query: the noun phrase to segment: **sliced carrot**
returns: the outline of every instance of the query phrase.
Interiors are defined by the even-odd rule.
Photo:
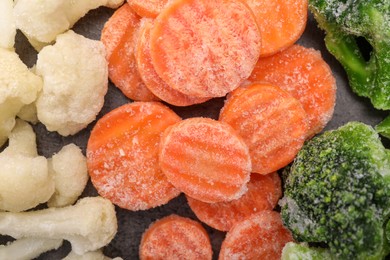
[[[173,0],[127,0],[127,2],[139,16],[151,18],[155,18],[169,3],[169,2]]]
[[[308,116],[309,124],[309,135],[311,136],[321,131],[330,120],[333,114],[336,98],[336,81],[329,66],[322,58],[320,52],[313,49],[297,45],[294,45],[289,48],[272,56],[265,58],[260,58],[247,82],[251,83],[256,82],[266,82],[276,85],[289,93],[301,102]]]
[[[140,24],[140,18],[131,8],[128,4],[125,4],[118,9],[117,9],[110,19],[105,24],[101,36],[101,42],[106,46],[109,74],[110,80],[122,91],[124,95],[131,99],[138,101],[148,101],[159,100],[149,90],[142,81],[137,68],[134,54],[136,41]]]
[[[222,244],[219,256],[219,260],[236,259],[256,259],[279,260],[281,257],[283,247],[287,243],[293,241],[291,233],[288,229],[284,227],[279,213],[274,211],[264,210],[252,215],[248,218],[235,224],[227,234]]]
[[[252,171],[261,174],[267,174],[278,170],[290,163],[294,158],[302,146],[307,136],[308,126],[307,119],[307,115],[300,102],[287,92],[275,86],[267,84],[253,84],[242,90],[239,89],[228,98],[220,114],[219,120],[227,123],[233,127],[240,135],[244,140],[249,148],[252,162]]]
[[[240,197],[245,193],[247,189],[246,185],[250,178],[251,165],[249,153],[248,149],[244,142],[230,126],[224,123],[208,118],[190,118],[182,121],[174,125],[165,131],[160,144],[159,159],[161,168],[171,183],[177,188],[189,196],[202,201],[210,203],[225,201],[229,201]]]
[[[178,91],[190,96],[206,98],[223,96],[239,86],[250,74],[260,54],[260,32],[252,12],[247,5],[240,1],[232,0],[183,0],[175,1],[162,11],[156,19],[150,34],[151,54],[153,64],[158,75],[169,85]]]
[[[182,120],[172,110],[157,102],[134,102],[117,108],[103,116],[96,124],[91,133],[87,147],[87,164],[92,183],[100,195],[110,200],[120,207],[131,210],[143,210],[155,207],[166,203],[173,198],[179,195],[179,191],[170,184],[165,176],[161,171],[158,164],[158,151],[160,136],[167,127]]]
[[[229,231],[234,224],[244,219],[257,212],[264,210],[272,210],[277,204],[282,194],[281,183],[280,178],[276,172],[266,175],[252,174],[250,182],[248,184],[248,190],[241,198],[229,202],[211,203],[205,203],[194,199],[188,196],[187,197],[188,204],[199,220],[216,229],[222,231]]]
[[[304,31],[307,22],[308,4],[308,0],[244,0],[254,13],[261,32],[262,39],[260,57],[269,56],[292,45],[300,38]]]
[[[151,224],[142,236],[141,243],[139,249],[139,255],[141,260],[155,259],[159,259],[163,260],[168,259],[206,259],[212,259],[212,250],[209,237],[206,231],[201,224],[191,219],[172,214],[172,215],[163,218]]]
[[[141,26],[140,33],[137,45],[136,57],[137,65],[139,69],[140,75],[143,81],[150,91],[162,100],[170,104],[177,106],[187,106],[195,104],[202,103],[208,100],[208,98],[202,98],[192,97],[184,94],[172,88],[159,77],[155,70],[151,60],[150,51],[150,30],[153,24],[152,20],[145,20]]]

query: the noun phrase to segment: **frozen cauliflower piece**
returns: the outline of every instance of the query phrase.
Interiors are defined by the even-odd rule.
[[[2,48],[0,48],[0,146],[4,144],[15,124],[15,117],[20,110],[25,105],[30,104],[36,100],[38,92],[42,89],[42,79],[38,76],[32,73],[20,59],[18,55],[13,51]]]
[[[95,9],[101,6],[106,6],[112,8],[118,8],[125,0],[57,0],[18,0],[15,5],[14,12],[16,27],[22,31],[30,41],[31,44],[38,50],[54,41],[57,35],[63,33],[69,29],[81,18],[87,14],[90,10]]]
[[[0,48],[11,49],[13,49],[15,41],[16,29],[15,22],[13,14],[13,0],[0,0]]]
[[[47,202],[54,192],[55,188],[55,184],[53,179],[48,170],[47,158],[37,155],[35,137],[32,127],[27,123],[18,119],[15,126],[10,135],[9,140],[9,145],[4,151],[0,153],[0,210],[16,212],[24,211],[35,207],[41,203]]]
[[[103,106],[105,96],[108,86],[108,73],[107,62],[105,58],[105,49],[103,45],[100,41],[91,40],[77,34],[71,30],[58,36],[56,43],[52,46],[47,46],[39,53],[35,72],[43,78],[43,89],[36,103],[38,118],[46,127],[50,131],[55,131],[64,136],[72,135],[83,129],[90,123],[95,120],[96,116]]]
[[[63,239],[69,241],[75,253],[81,255],[89,251],[95,251],[107,245],[114,237],[117,231],[117,219],[114,205],[108,200],[101,197],[86,197],[81,199],[74,205],[61,208],[51,208],[40,210],[16,213],[10,212],[0,212],[0,234],[10,236],[17,239],[29,237],[51,239]]]
[[[61,260],[123,260],[121,257],[111,258],[104,255],[101,249],[98,250],[89,252],[88,252],[82,255],[79,255],[75,253],[72,251],[64,258]]]
[[[34,259],[41,255],[41,254],[51,250],[56,250],[62,245],[63,241],[62,239],[47,239],[41,238],[43,239],[33,238],[23,238],[14,241],[6,245],[0,245],[0,259],[26,260]]]
[[[49,160],[49,168],[54,177],[55,183],[55,192],[48,202],[48,207],[61,207],[70,205],[77,201],[78,198],[84,190],[88,180],[88,176],[86,159],[80,148],[73,144],[70,144],[65,146]]]

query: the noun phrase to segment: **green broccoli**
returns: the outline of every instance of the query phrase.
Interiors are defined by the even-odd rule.
[[[325,243],[329,246],[331,253],[338,259],[381,259],[390,252],[385,232],[385,227],[390,211],[390,155],[381,142],[378,135],[372,127],[358,122],[351,122],[335,130],[328,131],[310,140],[305,144],[288,170],[285,182],[285,191],[284,196],[280,203],[281,207],[281,215],[285,225],[290,229],[297,241]]]
[[[352,89],[358,95],[370,98],[373,105],[378,109],[386,110],[390,109],[390,0],[309,0],[309,8],[313,14],[319,25],[326,32],[325,43],[327,48],[343,66],[348,76],[349,82]],[[372,50],[368,58],[364,58],[364,54],[359,47],[358,43],[360,39],[365,39],[369,44]]]
[[[325,248],[313,247],[308,247],[310,246],[306,243],[302,243],[288,242],[284,247],[282,253],[281,260],[333,260],[334,258],[331,254],[329,250]]]

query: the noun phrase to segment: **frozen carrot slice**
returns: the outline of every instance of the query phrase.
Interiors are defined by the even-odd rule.
[[[229,231],[234,224],[244,219],[257,212],[264,210],[272,210],[277,204],[282,194],[282,191],[280,178],[276,172],[266,175],[252,174],[250,182],[248,184],[248,190],[241,198],[229,202],[211,203],[205,203],[194,199],[186,195],[188,204],[199,220],[212,227],[221,231]]]
[[[165,176],[161,171],[158,164],[158,150],[160,137],[166,128],[182,120],[172,110],[157,102],[134,102],[117,108],[103,116],[96,124],[91,133],[87,147],[87,164],[92,183],[100,195],[110,200],[120,207],[131,210],[143,210],[155,207],[166,203],[173,198],[179,195],[179,191],[170,184]]]
[[[252,162],[252,171],[261,174],[267,174],[278,170],[290,163],[301,148],[307,136],[308,126],[307,115],[300,102],[287,92],[275,86],[267,84],[253,84],[242,90],[238,89],[236,94],[234,91],[226,101],[224,106],[221,110],[219,120],[227,123],[233,127],[240,135],[244,140],[249,148]]]
[[[135,14],[135,13],[128,4],[125,4],[115,11],[115,12],[105,24],[102,31],[101,40],[106,47],[109,73],[110,80],[122,91],[124,95],[131,99],[138,101],[148,101],[159,100],[149,90],[142,81],[137,68],[134,54],[136,41],[138,36],[138,32],[140,24],[140,17]]]
[[[301,102],[308,116],[309,126],[309,135],[311,136],[319,132],[324,128],[331,118],[333,114],[336,98],[336,82],[331,70],[327,63],[322,58],[320,52],[313,49],[297,45],[293,45],[287,49],[272,56],[265,58],[261,58],[256,65],[251,76],[249,77],[248,82],[252,82],[264,81],[276,85],[289,93]]]
[[[279,260],[281,257],[283,247],[287,243],[293,241],[292,235],[288,229],[284,227],[279,213],[274,211],[264,210],[252,215],[248,218],[235,224],[227,234],[222,244],[219,256],[219,260],[236,259],[256,259]]]
[[[159,259],[163,260],[168,259],[205,259],[203,260],[212,259],[212,250],[209,237],[206,231],[201,224],[191,219],[172,214],[172,215],[163,218],[151,224],[142,236],[141,243],[139,249],[139,255],[141,260],[155,259]]]
[[[154,18],[168,5],[171,0],[127,0],[128,3],[138,15],[143,17]]]
[[[256,20],[260,29],[262,38],[261,45],[260,57],[269,56],[292,45],[300,38],[304,31],[307,22],[308,4],[308,0],[245,0],[245,1],[255,14]]]
[[[171,183],[177,188],[189,196],[202,201],[210,203],[225,201],[229,201],[240,197],[248,190],[246,185],[250,178],[251,167],[251,163],[248,149],[244,142],[230,126],[224,123],[208,118],[190,118],[182,121],[167,129],[162,137],[160,144],[159,159],[161,168]]]
[[[175,1],[162,11],[156,19],[150,34],[150,45],[152,61],[158,75],[171,87],[187,95],[206,98],[211,97],[221,97],[239,86],[250,74],[259,57],[261,40],[260,32],[252,12],[246,4],[240,1],[232,0],[182,0]]]
[[[187,106],[195,104],[202,103],[208,100],[208,98],[202,98],[192,97],[184,94],[172,88],[159,77],[155,70],[151,60],[150,51],[150,30],[153,24],[153,22],[149,20],[144,20],[140,30],[140,34],[138,39],[136,55],[137,66],[139,69],[140,75],[143,81],[150,91],[162,100],[170,104],[177,106]]]

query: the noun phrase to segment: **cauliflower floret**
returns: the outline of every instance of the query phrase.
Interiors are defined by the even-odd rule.
[[[15,41],[16,29],[15,22],[13,14],[13,1],[11,0],[0,0],[0,48],[12,49],[14,46]]]
[[[36,100],[37,94],[42,89],[42,79],[30,71],[27,67],[20,59],[18,55],[13,51],[0,48],[0,147],[7,140],[8,136],[15,124],[15,116],[24,105],[29,104]]]
[[[37,154],[35,139],[35,135],[31,126],[25,122],[18,119],[15,126],[10,135],[9,140],[9,145],[0,155],[0,210],[16,212],[27,210],[33,208],[39,204],[48,201],[54,192],[55,184],[51,175],[49,174],[47,161],[45,157],[39,156]]]
[[[54,0],[56,1],[50,0],[18,0],[15,5],[14,9],[14,13],[16,25],[26,36],[34,47],[39,50],[44,46],[54,41],[56,36],[68,30],[81,18],[87,14],[90,10],[95,9],[101,6],[106,6],[112,8],[118,8],[125,0]]]
[[[0,245],[0,259],[15,259],[19,260],[28,259],[35,259],[43,253],[52,250],[56,250],[62,245],[63,241],[62,239],[28,238],[21,238],[5,245]]]
[[[99,250],[88,252],[82,255],[79,255],[72,251],[64,258],[61,260],[124,260],[120,257],[112,258],[108,257],[103,254],[102,249],[99,249]]]
[[[48,202],[49,207],[61,207],[70,205],[77,201],[78,197],[81,195],[88,181],[88,174],[87,170],[86,159],[80,148],[73,144],[70,144],[65,146],[49,160],[49,168],[54,177],[55,183],[55,192]]]
[[[103,105],[108,86],[108,69],[107,62],[105,58],[105,49],[103,45],[100,41],[91,40],[77,34],[70,30],[70,31],[58,36],[55,46],[47,46],[39,53],[36,68],[37,74],[43,76],[43,89],[36,103],[37,107],[38,119],[46,126],[49,131],[56,131],[63,136],[72,135],[84,128],[96,118]]]
[[[75,205],[59,208],[51,208],[40,210],[16,213],[10,212],[0,212],[0,234],[10,236],[17,239],[29,237],[51,239],[64,239],[69,241],[72,247],[72,251],[80,255],[84,254],[89,251],[95,251],[107,245],[114,237],[118,229],[116,214],[114,205],[108,200],[101,197],[86,197],[79,200]]]

